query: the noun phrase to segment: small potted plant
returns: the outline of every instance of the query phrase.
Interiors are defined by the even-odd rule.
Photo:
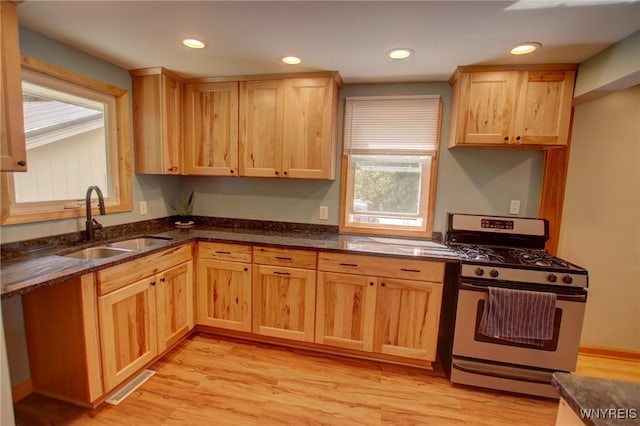
[[[177,206],[172,206],[173,209],[178,219],[175,223],[176,227],[181,228],[190,228],[194,226],[194,222],[191,216],[193,208],[194,200],[194,193],[192,190],[187,198],[184,194],[180,202]]]

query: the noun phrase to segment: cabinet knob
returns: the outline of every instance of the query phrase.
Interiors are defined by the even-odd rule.
[[[166,282],[166,278],[164,277],[160,279],[160,282],[164,282],[162,283]]]
[[[234,170],[230,170],[230,174],[234,174]]]
[[[521,136],[517,136],[516,138],[516,142],[517,140],[518,142],[521,140]]]
[[[157,285],[156,284],[156,281],[152,281],[150,284],[153,286]]]
[[[374,282],[370,282],[369,285],[372,286],[374,285]]]
[[[275,171],[275,175],[279,175],[279,172],[277,171]]]
[[[385,287],[386,285],[383,281],[381,284],[382,287]]]
[[[17,165],[22,167],[26,166],[26,161],[22,160],[18,161],[17,160]]]
[[[249,268],[245,267],[242,269],[246,272],[249,270],[247,269]]]
[[[173,166],[169,168],[168,171],[173,172],[177,171],[178,169],[178,167],[177,166]]]
[[[504,141],[508,141],[509,140],[509,136],[505,136],[504,139]]]
[[[284,175],[288,175],[288,172],[286,171],[283,172]]]

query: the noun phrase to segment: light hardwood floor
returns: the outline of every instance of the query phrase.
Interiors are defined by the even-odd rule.
[[[254,343],[248,343],[196,334],[184,341],[151,368],[157,373],[116,407],[104,403],[95,410],[87,410],[32,394],[15,405],[17,425],[230,425],[315,424],[360,425],[554,425],[558,401],[520,396],[450,384],[440,371],[428,372],[413,368],[330,356]],[[640,363],[581,355],[577,372],[581,374],[640,381]]]

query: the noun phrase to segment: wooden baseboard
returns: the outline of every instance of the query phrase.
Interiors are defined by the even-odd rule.
[[[613,358],[629,360],[640,361],[640,352],[635,351],[605,348],[586,346],[580,346],[579,353],[585,355],[593,355],[597,356]]]
[[[19,401],[29,395],[33,392],[33,384],[31,378],[30,378],[12,387],[12,394],[13,402],[15,403]]]

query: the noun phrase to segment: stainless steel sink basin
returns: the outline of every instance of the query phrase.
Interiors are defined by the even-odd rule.
[[[162,238],[142,237],[138,238],[120,241],[107,244],[106,246],[112,248],[116,248],[132,250],[141,250],[155,245],[160,244],[167,240]]]
[[[68,257],[82,259],[94,259],[105,258],[114,256],[132,251],[128,249],[122,248],[111,247],[101,246],[93,247],[87,248],[66,254],[63,256]]]

